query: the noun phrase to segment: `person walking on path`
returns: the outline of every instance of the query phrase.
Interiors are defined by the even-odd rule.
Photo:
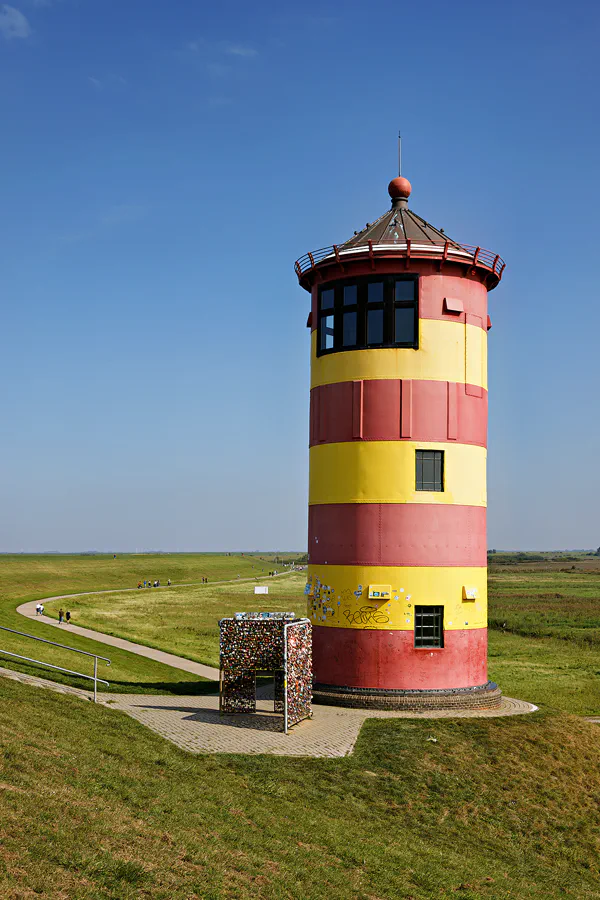
[[[69,624],[70,624],[71,615],[70,611],[66,611],[66,623]]]
[[[59,610],[58,617],[59,615],[59,624],[62,624],[64,617],[64,612],[62,608],[62,606]]]
[[[36,606],[36,616],[42,615],[41,614],[41,610],[42,608],[40,603],[39,602]]]

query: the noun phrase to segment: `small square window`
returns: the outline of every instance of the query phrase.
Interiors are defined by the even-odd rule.
[[[344,286],[343,293],[343,305],[353,305],[357,303],[357,285],[348,285]]]
[[[334,305],[334,299],[335,291],[331,289],[321,291],[320,302],[320,306],[321,310],[333,309]]]
[[[368,284],[368,303],[383,303],[384,297],[384,286],[383,282],[372,282]]]
[[[444,451],[434,451],[416,450],[416,491],[436,491],[440,492],[444,491]]]
[[[443,648],[444,644],[444,633],[443,628],[444,610],[444,606],[415,606],[414,641],[414,646],[424,648]]]

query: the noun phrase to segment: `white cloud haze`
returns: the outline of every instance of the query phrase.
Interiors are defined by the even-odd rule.
[[[4,39],[9,40],[15,38],[27,38],[31,33],[31,29],[27,18],[16,8],[4,3],[0,8],[0,33]]]
[[[239,45],[228,45],[225,52],[231,55],[243,57],[247,58],[254,57],[258,55],[258,51],[253,48],[247,46]]]

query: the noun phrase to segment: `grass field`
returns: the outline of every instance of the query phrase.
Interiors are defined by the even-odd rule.
[[[489,673],[507,695],[582,715],[600,714],[600,643],[594,637],[600,633],[600,561],[582,563],[577,571],[560,571],[561,563],[530,564],[526,561],[520,565],[492,567],[490,573]],[[254,596],[252,584],[212,585],[172,588],[167,593],[150,591],[82,597],[69,603],[75,621],[92,628],[182,655],[213,666],[218,664],[218,619],[239,609],[282,608],[303,612],[304,575],[295,575],[280,581],[269,580],[270,596]],[[47,605],[47,610],[57,616],[59,602]]]
[[[497,681],[507,694],[582,715],[600,715],[600,560],[581,559],[565,571],[565,560],[532,564],[525,560],[521,565],[491,566],[489,573],[489,676]]]
[[[308,760],[271,757],[189,756],[118,712],[3,680],[0,685],[0,896],[9,900],[38,896],[67,900],[150,898],[154,900],[220,900],[224,898],[271,900],[371,900],[446,897],[534,900],[600,898],[598,806],[600,799],[600,760],[597,727],[564,714],[544,714],[495,720],[415,721],[371,721],[363,728],[354,756],[339,760]]]
[[[198,677],[73,634],[59,635],[55,629],[17,614],[15,608],[19,603],[55,595],[118,588],[135,587],[141,578],[159,579],[164,584],[169,577],[174,582],[199,582],[204,575],[211,581],[238,577],[257,577],[273,569],[272,557],[262,554],[256,557],[226,556],[222,554],[153,554],[149,555],[123,555],[114,560],[112,555],[84,556],[0,556],[0,625],[55,641],[60,638],[69,646],[110,657],[112,663],[110,669],[98,672],[100,676],[109,673],[110,690],[118,692],[161,692],[190,693],[202,689]],[[85,661],[77,655],[40,644],[0,631],[0,648],[78,671],[91,671],[91,666]],[[0,665],[48,678],[49,673],[47,669],[12,659],[0,653]],[[52,672],[54,680],[86,688],[89,683],[58,672]]]
[[[200,585],[160,590],[150,590],[82,597],[69,601],[69,608],[73,615],[73,621],[98,631],[132,640],[177,654],[218,668],[219,656],[219,619],[241,610],[291,610],[303,616],[306,604],[303,593],[306,577],[303,573],[262,580],[269,586],[269,595],[254,595],[254,582],[244,582],[221,585]],[[45,612],[57,618],[61,601],[55,601],[45,606]]]
[[[161,900],[333,900],[419,900],[455,896],[471,900],[544,900],[600,898],[599,850],[600,759],[597,727],[565,712],[600,713],[600,648],[588,638],[600,624],[595,612],[595,572],[561,572],[548,563],[533,568],[525,563],[490,570],[490,673],[508,694],[544,705],[535,715],[494,720],[370,721],[363,728],[353,756],[337,761],[212,755],[190,756],[114,710],[0,679],[0,897],[12,900],[37,896],[58,900],[157,898]],[[218,617],[253,606],[301,609],[304,576],[288,576],[279,582],[268,578],[270,596],[254,596],[251,584],[201,585],[82,598],[68,603],[77,620],[215,664]],[[16,616],[14,606],[28,598],[135,584],[140,576],[186,581],[248,574],[257,561],[213,557],[196,556],[155,559],[68,558],[0,559],[1,584],[0,623],[56,637],[56,630]],[[190,692],[203,689],[197,679],[124,652],[111,652],[117,690]],[[74,644],[106,648],[68,635]]]
[[[491,627],[500,628],[504,626],[514,633],[537,637],[554,637],[592,646],[600,646],[600,559],[594,569],[589,565],[570,571],[548,567],[532,570],[526,566],[509,568],[505,570],[491,568],[489,576],[489,585],[491,598],[489,622]]]

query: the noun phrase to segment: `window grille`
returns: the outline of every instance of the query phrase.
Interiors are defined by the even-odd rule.
[[[402,276],[384,275],[342,280],[328,284],[320,289],[318,308],[318,336],[317,355],[340,351],[388,347],[418,348],[418,277],[413,275]]]
[[[416,491],[436,491],[440,492],[444,491],[444,451],[416,450]]]
[[[415,619],[414,646],[417,648],[443,648],[444,644],[444,634],[443,630],[444,606],[415,606]]]

